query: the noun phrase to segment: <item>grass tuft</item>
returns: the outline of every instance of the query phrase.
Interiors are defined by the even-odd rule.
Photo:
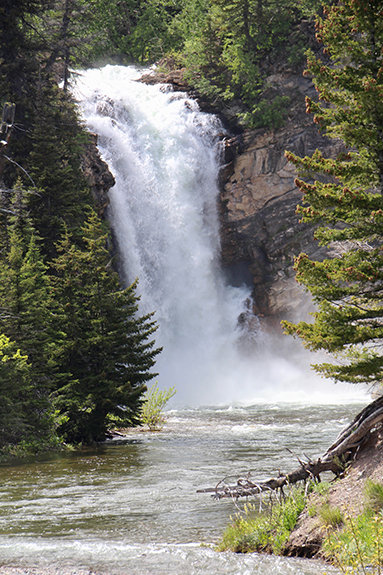
[[[343,531],[331,531],[326,538],[323,546],[323,550],[328,560],[335,564],[342,572],[349,575],[364,574],[368,573],[376,575],[381,575],[383,572],[383,559],[382,555],[383,537],[383,519],[381,514],[375,516],[368,512],[353,519],[350,517],[346,518]]]
[[[374,513],[377,513],[383,509],[383,484],[373,481],[369,479],[366,481],[364,497],[365,495],[365,503],[366,511],[370,511]]]
[[[340,509],[336,507],[332,507],[328,504],[324,504],[319,510],[318,513],[322,523],[325,527],[333,529],[341,526],[344,522],[344,518],[342,513]]]

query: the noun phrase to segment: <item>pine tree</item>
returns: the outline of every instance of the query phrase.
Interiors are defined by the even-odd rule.
[[[4,450],[11,445],[20,447],[21,442],[26,449],[44,449],[55,443],[55,434],[53,414],[49,396],[53,364],[50,359],[52,345],[54,345],[53,333],[50,329],[51,314],[47,268],[43,262],[38,246],[38,239],[28,216],[22,190],[14,190],[14,197],[9,207],[13,214],[9,216],[7,223],[7,243],[3,243],[0,261],[0,361],[1,366],[0,383],[1,406],[0,411],[0,448]]]
[[[317,37],[325,46],[323,57],[318,59],[309,53],[307,74],[313,75],[320,101],[307,100],[307,111],[314,114],[314,121],[329,137],[343,140],[346,149],[336,159],[326,158],[318,151],[310,158],[300,158],[288,152],[286,157],[296,165],[301,176],[296,183],[304,195],[303,204],[297,208],[303,221],[316,224],[315,238],[324,246],[336,242],[343,251],[341,256],[319,262],[311,261],[306,254],[301,254],[296,261],[297,280],[311,292],[317,305],[313,323],[301,322],[295,325],[284,321],[286,333],[302,338],[304,345],[311,350],[325,350],[334,354],[340,362],[335,364],[325,363],[313,366],[318,372],[340,381],[377,383],[383,376],[383,356],[381,349],[383,334],[383,227],[383,4],[381,0],[344,0],[324,10],[324,18],[317,21]]]
[[[19,97],[23,96],[28,89],[26,82],[30,71],[30,67],[35,67],[35,63],[28,57],[30,48],[28,35],[26,31],[25,20],[28,16],[38,14],[47,3],[47,0],[2,0],[0,7],[0,59],[2,71],[0,82],[6,81],[13,93],[17,93]],[[3,89],[2,91],[2,99],[5,95]]]
[[[10,445],[14,445],[20,442],[25,436],[27,432],[27,427],[25,419],[25,408],[26,390],[28,386],[29,374],[29,368],[26,356],[22,356],[20,352],[12,342],[4,335],[0,335],[0,451]]]
[[[81,237],[81,227],[84,222],[84,211],[92,202],[91,194],[80,168],[80,158],[87,136],[79,123],[77,114],[69,97],[48,81],[40,87],[34,124],[32,131],[32,151],[28,159],[29,171],[40,193],[29,196],[29,205],[34,224],[39,234],[44,241],[44,253],[51,258],[55,255],[54,243],[61,237],[64,222],[78,242]]]
[[[0,333],[0,453],[6,453],[35,452],[51,448],[57,445],[57,439],[55,434],[53,414],[49,404],[35,383],[32,367],[27,356],[22,355],[16,344],[4,335]]]
[[[57,360],[59,367],[56,377],[55,405],[66,419],[59,430],[67,441],[75,443],[92,443],[104,439],[111,417],[120,425],[137,424],[143,395],[146,389],[145,383],[156,375],[150,371],[160,350],[154,348],[154,340],[149,340],[157,327],[151,315],[137,316],[138,299],[135,293],[136,284],[121,290],[117,274],[111,269],[110,257],[106,248],[107,234],[103,232],[101,223],[93,211],[83,230],[84,249],[76,247],[67,234],[58,246],[59,255],[54,262],[57,277],[54,283],[54,293],[58,303],[57,316],[57,330],[62,336],[60,352]]]
[[[17,191],[12,206],[14,213],[9,222],[9,243],[8,250],[4,249],[0,263],[0,295],[1,299],[0,330],[20,347],[22,353],[27,355],[30,366],[31,377],[36,390],[36,397],[40,397],[42,409],[48,409],[50,404],[48,400],[54,363],[51,359],[55,342],[55,335],[51,328],[52,310],[52,299],[50,295],[49,278],[47,272],[48,268],[43,261],[39,248],[39,238],[34,230],[27,213],[22,191]]]
[[[190,27],[182,55],[188,81],[204,95],[227,102],[235,101],[241,108],[238,117],[241,122],[252,128],[268,126],[277,128],[282,125],[290,102],[289,97],[278,89],[267,85],[267,77],[274,73],[276,63],[283,60],[294,66],[300,66],[304,60],[305,38],[298,25],[304,17],[309,17],[319,4],[318,0],[311,1],[309,8],[307,0],[297,1],[288,0],[210,0],[204,26]]]
[[[142,62],[154,62],[164,57],[169,50],[181,47],[182,43],[176,29],[173,25],[183,8],[190,3],[177,0],[148,0],[144,3],[140,0],[91,0],[93,17],[89,22],[90,29],[96,32],[100,42],[93,42],[93,53],[99,57],[109,53],[113,55],[124,55],[129,61]]]

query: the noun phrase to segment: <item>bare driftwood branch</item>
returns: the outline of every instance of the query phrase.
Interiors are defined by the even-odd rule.
[[[276,478],[271,478],[265,481],[250,480],[250,473],[245,477],[238,477],[236,483],[229,484],[228,477],[219,482],[216,486],[198,490],[197,493],[211,493],[215,499],[219,499],[227,497],[235,499],[257,495],[267,491],[274,491],[307,479],[320,479],[321,473],[329,471],[338,476],[344,471],[345,467],[355,456],[360,447],[367,441],[372,430],[383,423],[383,397],[379,397],[359,413],[354,419],[340,434],[334,443],[328,449],[323,456],[314,461],[308,458],[306,463],[297,457],[300,467],[289,473],[281,474]]]

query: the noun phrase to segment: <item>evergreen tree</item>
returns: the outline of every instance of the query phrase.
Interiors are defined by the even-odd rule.
[[[310,10],[305,2],[295,2],[289,0],[210,0],[204,26],[199,25],[198,29],[193,33],[191,28],[185,40],[185,49],[182,55],[188,81],[203,94],[227,102],[235,101],[243,108],[238,117],[242,122],[252,128],[263,126],[281,127],[290,99],[274,90],[269,89],[266,98],[264,94],[266,77],[270,74],[270,67],[278,61],[286,61],[295,66],[303,63],[305,43],[305,37],[300,34],[298,23],[316,7],[320,7],[318,1],[312,2]],[[290,42],[293,34],[295,42]]]
[[[64,222],[77,241],[81,241],[81,227],[84,222],[86,208],[92,204],[92,196],[80,168],[80,158],[87,135],[80,124],[73,104],[69,96],[61,91],[49,81],[40,86],[37,104],[37,111],[32,129],[32,150],[28,159],[29,172],[39,190],[39,194],[30,195],[28,203],[35,226],[44,243],[44,253],[50,258],[55,255],[55,244],[61,236]]]
[[[66,92],[69,85],[70,69],[89,65],[90,52],[94,49],[94,44],[98,45],[101,39],[92,36],[91,30],[95,21],[100,21],[100,28],[102,28],[101,22],[105,25],[104,14],[96,13],[93,4],[87,0],[49,0],[49,9],[45,11],[35,23],[34,32],[38,32],[39,36],[45,39],[45,49],[41,55],[43,65],[44,75],[50,74],[54,69],[58,70],[62,79],[64,92]]]
[[[27,425],[24,417],[25,411],[26,390],[29,384],[29,368],[26,356],[22,356],[20,352],[12,342],[4,335],[0,335],[0,451],[9,445],[14,445],[20,442],[25,436],[27,432]]]
[[[51,329],[51,300],[47,268],[42,259],[38,244],[38,238],[28,216],[22,191],[18,190],[15,195],[14,201],[11,205],[14,213],[9,219],[9,247],[3,254],[0,267],[0,294],[1,300],[0,331],[16,343],[27,356],[31,367],[31,374],[41,396],[47,397],[49,391],[51,370],[53,365],[50,359],[51,349],[54,344],[54,335]]]
[[[383,355],[381,349],[383,334],[383,197],[383,4],[381,0],[343,0],[325,10],[324,18],[317,21],[317,37],[325,46],[323,59],[317,59],[310,53],[308,60],[308,74],[312,74],[320,98],[317,102],[307,99],[307,111],[314,114],[314,121],[329,137],[343,140],[346,150],[335,159],[324,158],[318,150],[311,158],[301,158],[286,152],[287,158],[297,166],[302,178],[295,181],[304,194],[303,203],[298,209],[303,221],[319,225],[314,235],[323,246],[337,241],[344,251],[341,256],[321,262],[311,261],[306,254],[301,254],[296,261],[297,280],[311,292],[318,307],[313,316],[315,322],[284,323],[287,333],[299,336],[310,350],[325,350],[335,354],[340,363],[335,364],[325,363],[314,366],[318,372],[341,381],[376,383],[383,378]],[[326,53],[331,59],[326,61]]]
[[[148,0],[144,3],[140,0],[91,0],[93,11],[97,15],[90,23],[91,30],[98,33],[97,37],[101,40],[93,44],[93,53],[99,57],[105,57],[105,54],[118,55],[134,62],[154,62],[165,56],[168,51],[182,48],[182,37],[179,33],[177,26],[173,27],[173,22],[181,12],[183,7],[189,4],[178,0]]]
[[[59,238],[63,220],[76,238],[76,231],[84,223],[84,211],[92,202],[92,196],[81,171],[81,160],[87,136],[70,95],[57,87],[61,76],[68,83],[68,67],[72,62],[71,57],[83,40],[82,27],[78,28],[79,14],[84,15],[86,4],[83,0],[17,0],[13,2],[6,0],[0,7],[0,88],[1,98],[16,104],[16,117],[8,154],[23,169],[15,168],[16,164],[6,161],[5,166],[3,188],[14,188],[17,177],[22,176],[25,186],[31,186],[31,178],[41,194],[28,195],[33,224],[44,242],[42,249],[45,255],[54,256],[54,244]],[[2,196],[2,203],[6,209],[7,196]],[[60,25],[53,25],[59,19]]]
[[[85,249],[76,248],[67,234],[58,247],[59,255],[53,263],[58,277],[54,280],[54,292],[57,303],[57,329],[62,338],[57,360],[59,367],[56,378],[55,404],[65,419],[59,430],[68,441],[90,443],[104,439],[112,415],[120,425],[137,424],[143,395],[146,389],[145,383],[157,375],[150,372],[161,349],[154,349],[154,340],[149,339],[157,328],[151,315],[137,317],[138,299],[135,294],[136,284],[121,290],[117,274],[111,268],[111,262],[106,248],[107,234],[103,232],[101,222],[93,212],[83,229]]]
[[[27,356],[21,354],[15,343],[9,340],[5,335],[1,334],[0,339],[0,453],[15,453],[37,451],[49,448],[57,444],[54,428],[54,419],[49,405],[36,386]]]
[[[3,89],[4,83],[10,86],[12,93],[17,93],[20,98],[28,89],[26,80],[29,74],[31,66],[35,66],[31,57],[31,48],[25,25],[25,19],[32,14],[38,14],[47,3],[47,0],[2,0],[0,7],[0,61],[2,73],[0,79]],[[2,99],[5,95],[4,90],[2,90]]]
[[[55,436],[54,421],[49,396],[53,364],[50,360],[51,350],[54,341],[52,332],[49,328],[51,316],[48,277],[38,247],[36,235],[28,216],[22,189],[13,191],[13,200],[9,204],[11,213],[7,222],[7,242],[3,244],[0,260],[0,296],[1,300],[0,317],[0,404],[0,450],[15,449],[40,450],[55,445]]]

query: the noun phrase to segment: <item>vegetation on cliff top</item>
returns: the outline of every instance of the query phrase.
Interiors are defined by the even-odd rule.
[[[59,70],[65,89],[69,86],[70,69],[111,60],[127,63],[153,64],[162,61],[164,66],[172,65],[183,69],[185,78],[190,86],[221,108],[231,108],[239,121],[250,127],[279,127],[289,106],[288,98],[278,88],[267,85],[267,77],[286,68],[295,69],[304,66],[304,54],[312,34],[310,23],[315,13],[321,9],[321,0],[219,0],[104,0],[46,0],[26,3],[16,26],[19,32],[24,31],[37,50],[40,70],[48,71]]]
[[[171,62],[173,66],[184,69],[184,77],[192,87],[219,107],[235,107],[238,119],[244,124],[252,128],[262,126],[277,127],[281,125],[289,103],[288,98],[266,84],[266,77],[281,67],[295,67],[303,64],[307,40],[307,29],[301,26],[302,19],[310,19],[321,6],[320,0],[309,2],[305,0],[196,0],[150,0],[144,3],[139,0],[111,1],[95,0],[95,6],[104,14],[104,20],[95,24],[102,39],[94,56],[105,57],[105,53],[127,55],[131,61],[150,64],[162,60],[165,66]]]

